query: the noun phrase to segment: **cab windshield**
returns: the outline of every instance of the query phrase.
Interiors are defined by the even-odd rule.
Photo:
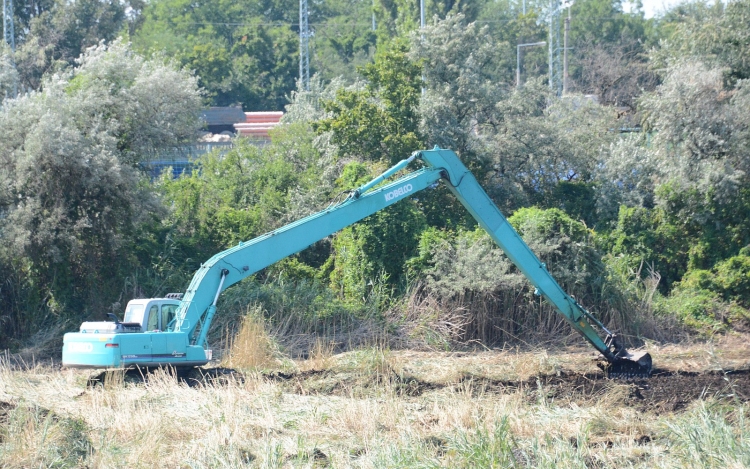
[[[129,304],[126,310],[123,322],[128,323],[137,323],[142,324],[143,316],[144,316],[145,306],[141,304]]]

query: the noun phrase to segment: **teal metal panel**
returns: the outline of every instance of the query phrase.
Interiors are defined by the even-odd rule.
[[[120,334],[120,349],[122,364],[126,366],[150,361],[152,353],[151,348],[151,334],[147,333],[128,333],[124,334]]]
[[[120,366],[120,352],[119,347],[107,347],[107,344],[119,344],[119,335],[115,334],[106,334],[68,333],[64,335],[63,354],[63,366],[70,367],[115,368]]]

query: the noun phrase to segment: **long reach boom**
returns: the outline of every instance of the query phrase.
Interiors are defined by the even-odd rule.
[[[181,299],[171,303],[176,310],[168,325],[166,318],[158,330],[136,329],[132,323],[84,323],[80,332],[65,334],[63,350],[63,365],[72,367],[195,366],[207,363],[211,355],[206,339],[219,296],[225,289],[266,267],[358,221],[435,184],[442,180],[456,197],[535,288],[535,292],[549,301],[571,326],[602,354],[605,361],[603,368],[611,376],[649,376],[652,366],[649,353],[630,354],[613,333],[563,290],[502,214],[476,180],[454,152],[437,148],[416,152],[371,181],[351,192],[346,199],[319,212],[216,254],[199,268]],[[379,185],[414,161],[421,161],[423,167],[385,185]],[[605,334],[604,339],[592,326],[592,322]],[[148,319],[143,315],[141,322],[145,324]],[[150,303],[143,308],[155,308]]]

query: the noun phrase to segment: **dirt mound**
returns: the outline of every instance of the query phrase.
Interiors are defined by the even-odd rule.
[[[444,389],[461,389],[476,395],[491,393],[504,394],[522,392],[530,402],[540,402],[575,403],[581,405],[589,405],[604,400],[657,414],[680,411],[686,408],[692,401],[710,398],[727,401],[750,402],[750,370],[699,373],[662,371],[656,370],[650,379],[608,380],[601,374],[563,373],[559,375],[544,376],[524,381],[497,381],[468,374],[456,382],[446,383],[435,383],[393,373],[386,375],[343,374],[330,371],[309,371],[297,373],[274,373],[266,375],[267,379],[284,384],[289,392],[303,394],[342,395],[348,396],[365,394],[379,388],[386,388],[403,396],[419,396],[427,392]]]
[[[537,385],[538,389],[529,393],[536,398],[556,399],[580,403],[584,403],[613,397],[627,405],[658,414],[683,410],[694,400],[712,398],[729,401],[746,402],[750,401],[750,370],[699,373],[662,371],[656,370],[651,378],[634,379],[625,381],[608,380],[597,374],[568,374],[539,378]],[[525,383],[528,387],[532,383]]]
[[[692,400],[710,398],[744,403],[750,401],[750,370],[738,370],[738,371],[702,373],[674,373],[668,372],[656,373],[650,380],[641,380],[633,385],[637,387],[634,397],[644,402],[644,407],[657,413],[665,411],[676,411],[684,409]]]

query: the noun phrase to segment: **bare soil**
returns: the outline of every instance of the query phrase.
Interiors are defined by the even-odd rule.
[[[566,399],[580,404],[593,399],[605,399],[610,394],[622,395],[621,388],[627,389],[627,396],[622,399],[624,403],[643,411],[659,414],[684,410],[693,401],[710,397],[720,401],[746,402],[750,401],[750,370],[741,370],[726,372],[706,372],[702,373],[661,371],[657,370],[650,378],[635,379],[620,382],[606,380],[600,375],[571,374],[541,378],[542,385],[536,393],[545,392],[547,398]]]
[[[473,394],[492,393],[504,394],[521,392],[530,402],[551,401],[584,405],[599,401],[608,401],[613,404],[630,406],[656,415],[683,411],[692,401],[710,398],[720,401],[742,403],[750,401],[750,370],[698,372],[677,372],[657,369],[650,378],[630,379],[626,380],[608,379],[601,373],[586,373],[564,372],[555,375],[541,376],[521,381],[500,381],[476,376],[466,375],[456,382],[444,383],[430,382],[392,372],[384,375],[372,375],[340,373],[328,370],[320,371],[315,370],[293,373],[271,373],[264,375],[271,381],[282,383],[288,392],[302,394],[337,395],[350,396],[372,391],[376,388],[386,386],[404,396],[419,396],[432,391],[452,388],[469,391]]]

